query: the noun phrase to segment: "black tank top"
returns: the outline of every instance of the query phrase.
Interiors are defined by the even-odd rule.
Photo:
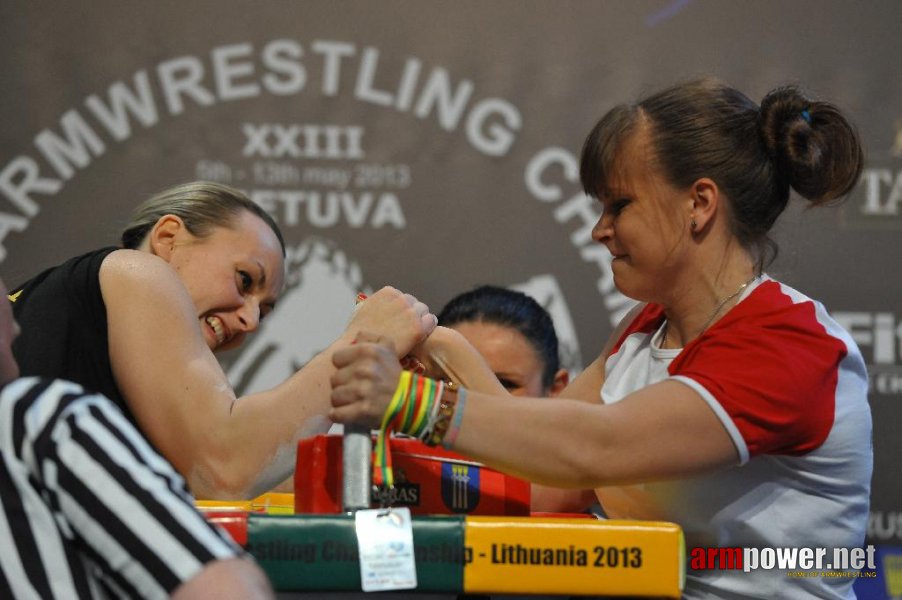
[[[73,258],[58,266],[44,271],[10,293],[14,315],[22,330],[12,347],[23,376],[39,376],[65,379],[79,383],[88,391],[100,392],[115,402],[132,421],[135,421],[113,377],[109,355],[107,314],[100,287],[99,272],[103,260],[118,248],[108,247]]]

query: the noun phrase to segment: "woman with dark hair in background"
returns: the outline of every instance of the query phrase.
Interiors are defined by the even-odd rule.
[[[585,192],[599,199],[604,209],[592,236],[611,251],[614,282],[620,291],[640,302],[617,328],[599,357],[552,402],[493,393],[468,347],[439,327],[424,345],[422,360],[465,387],[443,391],[440,410],[423,437],[494,467],[551,486],[594,487],[608,516],[673,521],[683,527],[688,547],[813,548],[857,547],[863,543],[868,514],[872,454],[867,372],[858,348],[820,303],[763,273],[773,246],[767,234],[788,203],[791,188],[816,206],[847,195],[860,176],[863,160],[858,134],[835,105],[809,98],[793,86],[769,92],[759,106],[737,90],[713,79],[703,79],[668,88],[635,104],[616,106],[591,131],[582,151],[581,178]],[[366,334],[358,344],[335,352],[331,415],[337,421],[378,425],[401,378],[390,340]],[[853,577],[790,577],[767,570],[689,570],[685,594],[688,598],[853,598]]]
[[[10,294],[15,316],[24,329],[12,348],[24,375],[65,378],[113,399],[187,480],[194,495],[201,498],[250,498],[267,490],[293,472],[298,439],[328,429],[330,352],[352,342],[357,332],[374,328],[390,337],[404,353],[427,336],[437,321],[422,302],[389,287],[381,290],[356,311],[346,329],[328,349],[274,389],[237,398],[213,353],[239,346],[274,307],[284,279],[284,241],[274,220],[240,191],[217,183],[194,182],[167,189],[140,205],[122,235],[122,247],[110,247],[78,256],[33,278]]]
[[[521,292],[496,286],[485,285],[453,297],[437,315],[439,325],[454,329],[461,333],[484,358],[501,383],[512,395],[538,397],[555,396],[568,384],[568,372],[560,367],[558,340],[551,317],[545,309],[529,296]]]
[[[439,325],[457,331],[479,352],[504,388],[513,396],[532,397],[556,397],[569,383],[568,371],[560,367],[559,346],[551,315],[535,300],[522,292],[496,286],[484,285],[453,297],[438,314]],[[535,512],[580,512],[588,509],[595,501],[594,491],[563,489],[534,484],[531,488],[531,509]]]

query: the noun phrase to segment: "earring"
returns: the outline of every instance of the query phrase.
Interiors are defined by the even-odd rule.
[[[690,221],[690,230],[694,232],[695,231],[697,227],[697,223],[693,217]]]

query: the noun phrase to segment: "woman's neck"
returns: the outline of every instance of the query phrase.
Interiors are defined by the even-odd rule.
[[[742,299],[743,294],[758,275],[755,263],[751,256],[744,250],[725,254],[716,260],[698,262],[699,267],[687,274],[674,289],[672,295],[664,304],[667,321],[661,347],[675,348],[683,347],[715,323]]]

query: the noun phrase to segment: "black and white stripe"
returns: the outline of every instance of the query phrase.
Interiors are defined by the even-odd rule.
[[[209,524],[196,511],[181,476],[151,446],[112,402],[100,395],[86,394],[78,384],[24,377],[4,387],[0,399],[0,597],[29,598],[88,598],[106,595],[133,597],[165,597],[210,561],[239,555],[241,551],[224,533]]]

